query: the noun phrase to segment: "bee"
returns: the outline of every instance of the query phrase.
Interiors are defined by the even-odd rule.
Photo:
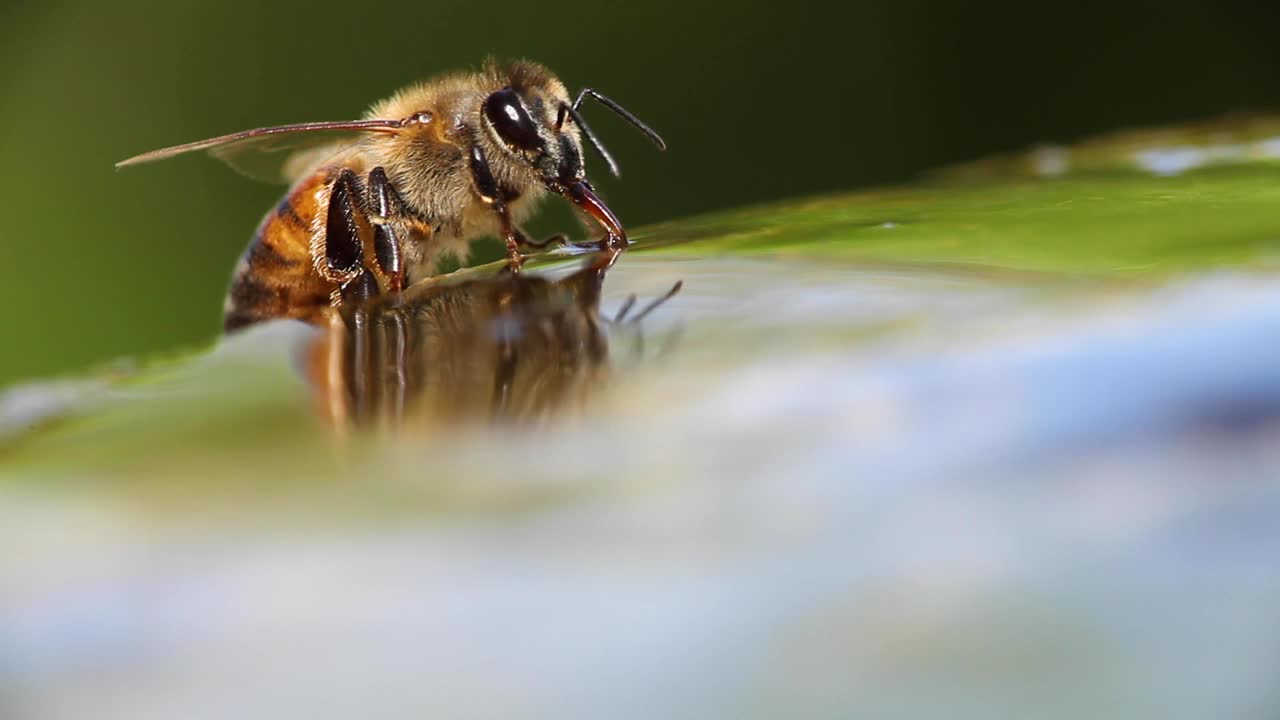
[[[451,255],[464,262],[471,240],[492,234],[504,240],[512,268],[518,271],[526,257],[523,250],[567,241],[561,234],[540,242],[531,241],[518,226],[548,193],[563,196],[601,226],[605,234],[595,245],[610,265],[628,243],[623,224],[595,192],[584,171],[583,138],[596,150],[615,177],[619,166],[580,115],[583,100],[590,96],[637,128],[661,150],[667,145],[655,131],[605,95],[587,87],[571,97],[564,83],[543,66],[526,60],[501,64],[489,60],[479,72],[446,75],[405,89],[373,106],[364,120],[307,123],[260,128],[149,152],[117,163],[123,167],[205,150],[243,171],[246,158],[269,159],[268,172],[293,183],[282,200],[265,215],[234,271],[224,306],[224,329],[229,332],[265,320],[284,317],[318,323],[330,307],[399,292],[414,280],[432,275],[442,259]]]

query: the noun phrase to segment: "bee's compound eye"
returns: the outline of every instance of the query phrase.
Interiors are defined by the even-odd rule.
[[[504,89],[493,93],[484,101],[483,112],[499,136],[509,145],[525,151],[540,151],[545,146],[542,139],[538,134],[532,120],[525,110],[516,93],[510,89]]]

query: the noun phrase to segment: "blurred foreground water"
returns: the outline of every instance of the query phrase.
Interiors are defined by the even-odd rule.
[[[522,294],[478,271],[468,290],[425,290],[419,312],[379,326],[378,358],[407,321],[436,381],[412,383],[405,374],[332,374],[316,385],[316,355],[358,363],[351,339],[288,324],[260,327],[196,356],[143,368],[12,389],[0,399],[0,707],[3,717],[989,717],[1264,718],[1280,710],[1280,294],[1274,272],[1280,232],[1273,167],[1258,165],[1154,178],[1122,174],[1067,181],[831,198],[733,219],[656,228],[594,288],[573,282],[576,261],[543,266],[536,292]],[[388,420],[388,395],[365,407],[369,383],[430,393],[408,427]],[[684,289],[635,324],[608,322],[633,293],[641,306],[680,280]],[[1078,245],[1043,248],[1075,231]]]

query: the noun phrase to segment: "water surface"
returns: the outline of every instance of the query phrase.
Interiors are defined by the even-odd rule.
[[[1275,277],[1280,183],[1267,158],[1153,175],[1130,171],[903,188],[793,203],[651,228],[607,276],[584,283],[576,258],[543,264],[520,286],[485,268],[421,293],[419,306],[365,317],[365,339],[287,324],[260,327],[193,356],[8,391],[0,402],[0,700],[8,717],[345,717],[355,715],[670,717],[1266,717],[1280,707],[1274,680],[1280,670],[1280,522],[1280,294]],[[682,289],[637,323],[611,321],[634,294],[639,309],[680,280]],[[341,364],[317,383],[316,352]],[[420,354],[387,366],[407,346]]]

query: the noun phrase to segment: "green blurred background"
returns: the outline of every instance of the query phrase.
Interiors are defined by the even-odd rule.
[[[1115,128],[1200,119],[1229,111],[1280,108],[1280,12],[1263,4],[1126,2],[1052,4],[873,0],[829,6],[759,1],[717,5],[661,0],[627,5],[496,1],[483,3],[355,3],[327,0],[290,4],[72,0],[0,5],[0,146],[4,152],[2,240],[6,253],[0,384],[73,370],[114,358],[198,345],[216,337],[225,280],[257,221],[283,189],[248,181],[209,159],[196,157],[116,173],[113,162],[141,151],[254,126],[357,116],[371,102],[405,84],[442,71],[476,66],[486,55],[530,57],[550,65],[572,88],[589,84],[618,99],[665,134],[672,150],[661,156],[599,107],[586,112],[624,165],[625,182],[596,178],[628,226],[788,196],[907,180],[932,166]],[[566,209],[549,210],[531,229],[540,233],[570,226]]]

